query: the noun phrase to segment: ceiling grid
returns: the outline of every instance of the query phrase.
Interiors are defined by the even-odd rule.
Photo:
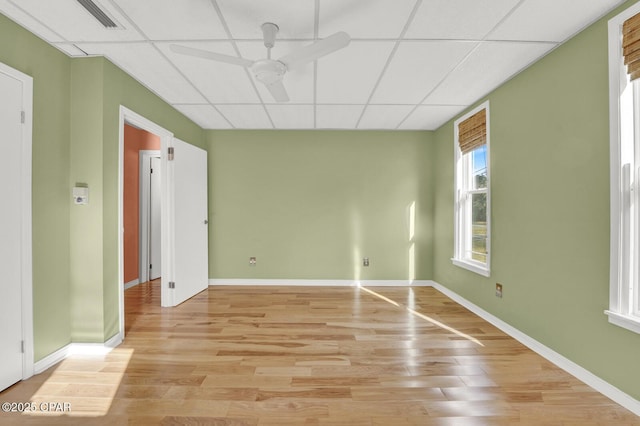
[[[72,57],[104,56],[175,108],[205,129],[361,129],[435,130],[590,24],[625,1],[618,0],[401,0],[232,0],[92,0],[119,28],[107,29],[75,0],[0,0],[0,12]],[[178,54],[170,46],[177,45],[255,61],[266,56],[261,24],[273,21],[279,28],[272,52],[274,58],[283,58],[341,31],[351,35],[348,45],[297,68],[285,68],[282,82],[290,101],[277,103],[272,94],[246,67]]]

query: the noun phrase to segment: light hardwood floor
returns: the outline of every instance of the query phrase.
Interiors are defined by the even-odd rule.
[[[558,368],[432,288],[260,287],[212,287],[176,308],[160,308],[158,282],[142,284],[126,291],[126,342],[106,355],[74,355],[47,371],[0,393],[0,402],[70,403],[71,412],[18,414],[0,412],[0,424],[74,424],[341,425],[640,425],[640,419]]]

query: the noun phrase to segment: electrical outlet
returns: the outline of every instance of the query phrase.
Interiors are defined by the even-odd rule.
[[[256,257],[250,257],[249,260],[249,265],[251,266],[255,266],[257,262],[256,259]]]
[[[368,267],[369,265],[369,259],[368,257],[364,257],[363,260],[363,265],[364,267]]]
[[[502,284],[498,283],[496,283],[496,287],[495,292],[496,297],[501,298],[502,298],[503,294],[503,288]]]

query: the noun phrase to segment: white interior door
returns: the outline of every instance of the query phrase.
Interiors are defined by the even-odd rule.
[[[0,169],[0,199],[2,203],[0,210],[0,268],[2,275],[0,282],[0,361],[0,391],[21,380],[23,374],[22,331],[22,263],[22,202],[21,195],[22,161],[15,161],[22,157],[21,149],[22,135],[22,109],[23,85],[21,81],[0,72],[0,128],[2,133],[0,137],[0,151],[5,159]]]
[[[139,283],[148,282],[150,278],[150,266],[152,265],[149,251],[150,249],[150,235],[151,227],[150,223],[151,215],[150,207],[151,201],[151,157],[161,158],[161,150],[139,150],[140,168],[140,172],[139,179],[140,183],[139,192],[140,194],[139,213]],[[157,177],[161,179],[162,168],[158,166]],[[157,215],[160,221],[162,213],[160,206]],[[157,252],[161,256],[161,246]],[[157,200],[161,203],[161,194]],[[161,192],[163,188],[158,188]]]
[[[170,219],[173,244],[170,244],[173,259],[171,275],[171,279],[166,279],[166,265],[162,265],[165,272],[163,278],[163,286],[172,281],[172,301],[171,305],[175,306],[204,290],[208,287],[208,213],[207,190],[207,155],[206,151],[177,139],[173,139],[174,159],[167,162],[168,169],[170,176],[168,181],[170,194],[173,201],[173,210]]]
[[[162,270],[161,263],[161,178],[161,162],[160,157],[150,157],[150,183],[149,218],[149,279],[153,280],[161,277]]]

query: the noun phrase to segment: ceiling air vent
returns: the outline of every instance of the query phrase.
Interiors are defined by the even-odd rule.
[[[106,28],[117,28],[117,24],[102,10],[91,0],[76,0]]]

